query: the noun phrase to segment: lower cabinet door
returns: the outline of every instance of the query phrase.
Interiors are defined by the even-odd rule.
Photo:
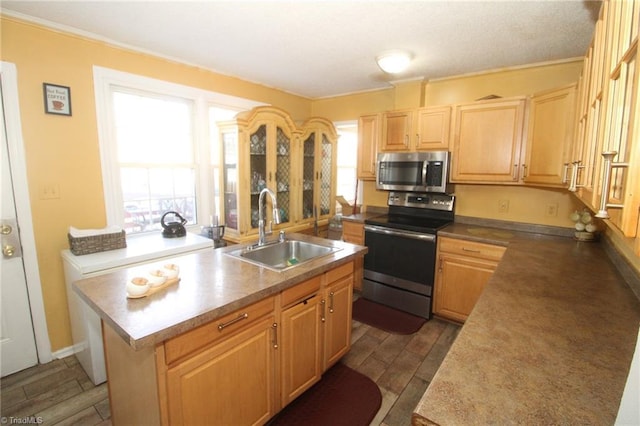
[[[320,303],[320,295],[315,295],[283,311],[281,315],[281,340],[280,347],[282,360],[281,379],[281,402],[283,407],[293,400],[314,384],[321,379],[322,370],[321,321],[324,304]]]
[[[351,325],[352,289],[353,275],[350,275],[332,284],[327,288],[325,297],[326,305],[325,344],[324,370],[328,369],[349,351],[351,338]]]
[[[167,398],[169,420],[172,425],[216,424],[225,425],[262,425],[275,414],[274,410],[276,399],[275,377],[274,316],[269,316],[244,331],[169,368],[167,372]]]
[[[463,322],[467,319],[484,288],[497,266],[497,262],[472,259],[452,255],[440,254],[439,259],[439,268],[436,275],[436,282],[434,308],[434,313],[456,321]]]

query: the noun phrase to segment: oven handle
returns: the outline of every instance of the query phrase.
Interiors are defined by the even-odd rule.
[[[409,231],[402,231],[378,226],[370,225],[365,225],[364,228],[365,231],[382,234],[402,237],[415,239],[432,242],[436,241],[436,235],[432,234],[426,234],[417,232]]]

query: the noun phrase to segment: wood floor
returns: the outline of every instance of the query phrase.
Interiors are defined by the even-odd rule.
[[[352,349],[342,362],[368,376],[378,384],[383,395],[382,405],[372,425],[405,426],[410,424],[411,414],[457,335],[460,327],[437,319],[431,319],[414,335],[393,335],[353,320]],[[36,366],[1,379],[0,388],[2,424],[26,423],[24,419],[34,415],[33,424],[54,425],[111,426],[107,387],[105,383],[95,387],[73,355],[42,365]]]

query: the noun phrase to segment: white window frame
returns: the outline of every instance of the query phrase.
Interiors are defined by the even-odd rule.
[[[363,190],[363,185],[356,183],[357,187],[357,194],[336,194],[341,195],[350,203],[354,201],[358,203],[362,204]],[[339,134],[341,128],[355,128],[355,133],[357,137],[358,120],[346,120],[344,121],[337,121],[333,122],[335,128],[336,128]],[[356,149],[355,158],[356,164],[355,173],[356,181],[359,181],[357,174],[357,141],[356,144]],[[356,196],[356,200],[352,200],[354,196]],[[338,164],[337,169],[341,168]]]
[[[214,192],[209,139],[209,108],[213,106],[244,111],[265,104],[260,102],[183,85],[146,77],[94,65],[93,69],[96,110],[105,202],[107,225],[124,227],[124,215],[122,190],[114,129],[113,107],[111,94],[114,88],[121,88],[125,90],[141,91],[155,94],[188,99],[193,102],[194,114],[195,161],[197,165],[196,192],[198,225],[208,224],[208,218],[219,213],[215,211],[213,196]]]

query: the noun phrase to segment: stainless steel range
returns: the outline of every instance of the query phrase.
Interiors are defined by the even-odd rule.
[[[429,319],[432,311],[431,304],[434,280],[437,231],[454,221],[454,195],[426,193],[389,192],[388,198],[389,214],[365,220],[365,243],[369,250],[364,259],[364,275],[362,296],[367,299]]]

